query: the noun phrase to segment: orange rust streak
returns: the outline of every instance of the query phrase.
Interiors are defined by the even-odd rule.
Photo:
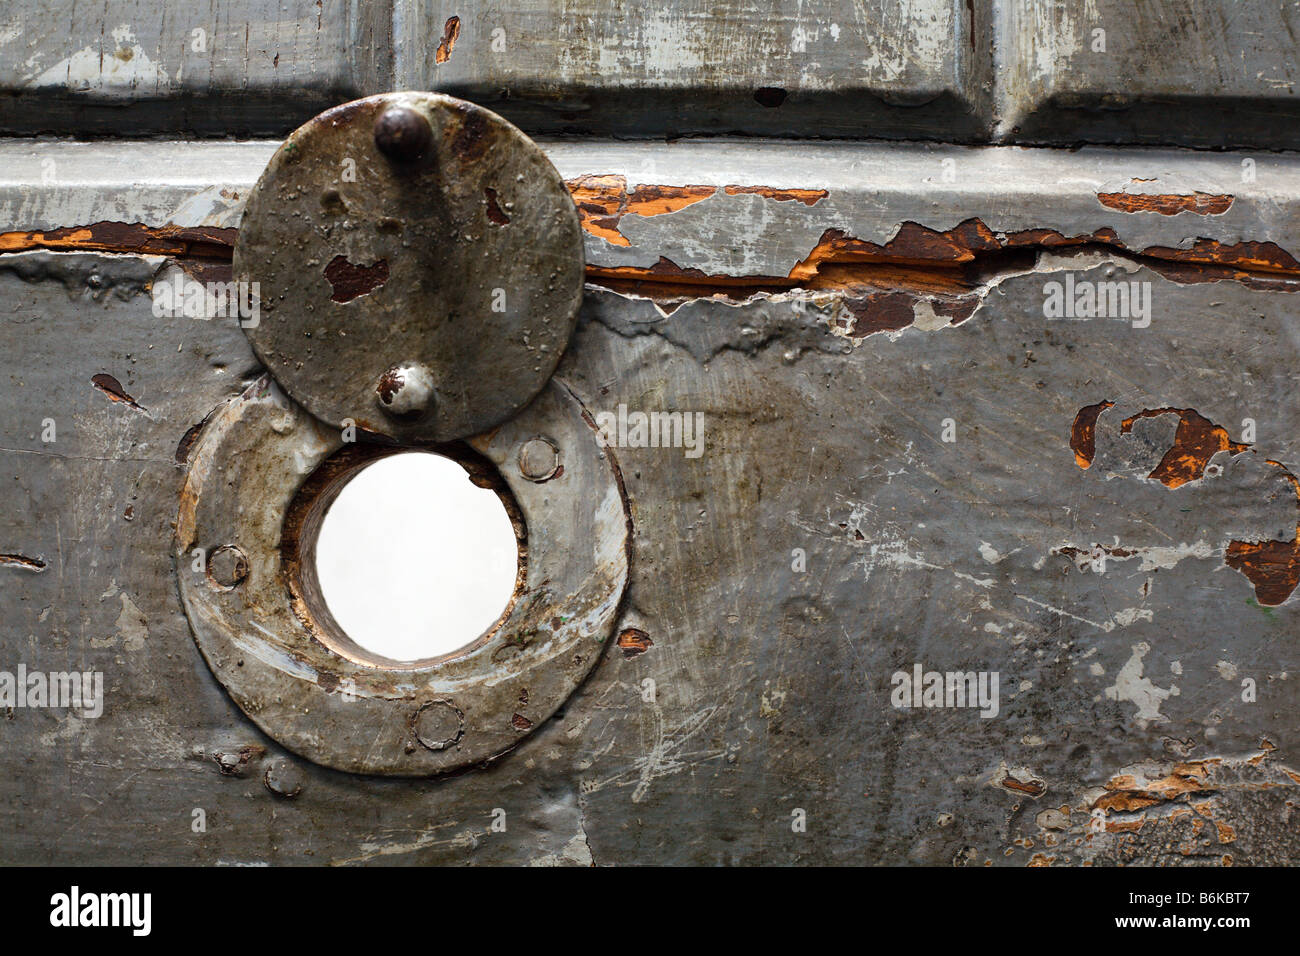
[[[711,197],[717,192],[717,187],[692,185],[683,186],[640,185],[628,196],[625,213],[648,217],[671,213]]]
[[[588,265],[586,272],[588,278],[604,279],[666,282],[674,285],[746,288],[757,285],[767,285],[784,288],[791,285],[784,277],[753,276],[735,276],[705,273],[696,269],[684,269],[662,256],[652,267],[633,267],[629,266],[607,267]]]
[[[1119,192],[1113,193],[1099,193],[1097,198],[1103,206],[1127,213],[1154,212],[1167,217],[1186,211],[1201,215],[1221,215],[1230,208],[1234,200],[1233,195],[1209,194],[1197,191],[1191,194],[1139,194]]]
[[[1170,774],[1142,786],[1130,775],[1118,775],[1104,785],[1108,792],[1093,803],[1092,809],[1100,809],[1104,811],[1133,812],[1142,810],[1159,803],[1171,801],[1185,795],[1203,793],[1213,788],[1207,786],[1210,765],[1218,760],[1199,760],[1175,765]]]
[[[1145,816],[1139,816],[1133,820],[1127,821],[1107,821],[1106,826],[1106,830],[1113,833],[1124,832],[1135,832],[1140,831],[1145,822]]]
[[[693,185],[681,186],[653,185],[638,185],[629,193],[626,177],[619,175],[585,175],[565,182],[578,208],[581,226],[588,232],[616,245],[628,247],[631,242],[618,231],[622,217],[631,214],[648,217],[672,213],[709,198],[717,192],[717,187]]]
[[[664,301],[739,290],[743,295],[799,288],[853,292],[856,288],[905,294],[930,301],[937,311],[950,308],[954,321],[964,320],[978,303],[960,303],[959,298],[979,284],[978,270],[998,267],[995,255],[1023,250],[1092,246],[1109,247],[1147,258],[1154,269],[1176,282],[1300,280],[1300,262],[1272,242],[1242,242],[1231,246],[1200,239],[1189,249],[1150,247],[1139,252],[1125,249],[1112,229],[1069,237],[1049,229],[1033,229],[997,235],[976,217],[941,232],[908,221],[902,224],[893,238],[881,245],[828,229],[813,249],[784,276],[718,275],[679,267],[665,258],[649,268],[588,266],[587,276],[618,291],[635,285],[635,293]],[[42,248],[165,255],[193,261],[189,268],[205,268],[204,261],[229,263],[237,230],[208,227],[152,227],[137,223],[103,222],[48,231],[18,231],[0,234],[0,253]],[[595,173],[566,181],[585,231],[619,247],[632,245],[619,229],[626,214],[650,217],[678,211],[717,194],[718,186],[638,186],[630,191],[625,176]],[[724,188],[732,193],[754,191],[777,201],[815,202],[820,190],[733,185]],[[1300,282],[1273,287],[1289,292],[1300,287]]]
[[[616,245],[629,246],[630,242],[618,232],[618,221],[626,205],[627,196],[626,179],[621,176],[607,175],[603,176],[589,175],[570,180],[566,184],[578,209],[581,226],[588,232]]]
[[[619,635],[617,641],[618,646],[623,650],[625,657],[633,657],[645,652],[655,644],[647,632],[638,628],[626,628]]]
[[[799,202],[807,206],[813,206],[828,195],[828,190],[820,190],[793,188],[778,188],[766,186],[750,186],[728,185],[723,189],[727,195],[750,194],[756,194],[778,202],[791,201]]]
[[[1274,273],[1295,276],[1300,275],[1300,261],[1273,242],[1243,241],[1229,246],[1213,240],[1199,239],[1188,249],[1176,249],[1165,247],[1149,247],[1143,251],[1144,255],[1172,261],[1224,267],[1235,267],[1250,272]]]
[[[137,223],[100,222],[88,226],[68,227],[45,231],[37,230],[0,233],[0,253],[19,252],[40,249],[147,254],[222,259],[229,259],[237,230],[232,228],[200,227],[189,228],[172,226],[152,227]]]
[[[1076,416],[1071,429],[1070,447],[1074,451],[1077,466],[1085,470],[1090,467],[1095,456],[1095,428],[1099,417],[1102,412],[1114,406],[1114,402],[1104,401],[1082,408]]]
[[[461,25],[459,16],[452,16],[446,20],[443,34],[435,53],[435,60],[438,65],[448,61],[454,49],[455,44],[460,34]]]
[[[1036,781],[1023,781],[1010,776],[1008,776],[1001,781],[1001,785],[1006,789],[1034,796],[1038,796],[1045,792],[1045,787],[1040,783]]]
[[[932,263],[936,261],[949,264],[971,263],[975,257],[974,251],[955,234],[961,226],[947,232],[939,232],[911,223],[904,223],[894,238],[882,246],[850,236],[837,229],[827,230],[809,255],[790,269],[789,278],[799,281],[805,281],[815,277],[826,263]]]

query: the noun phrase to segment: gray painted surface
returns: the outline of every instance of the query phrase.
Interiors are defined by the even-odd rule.
[[[689,459],[680,448],[616,448],[634,528],[632,575],[615,632],[636,627],[653,641],[643,653],[612,646],[561,712],[488,768],[436,780],[382,780],[326,771],[286,753],[244,718],[201,661],[181,607],[170,555],[188,430],[261,373],[235,321],[155,318],[147,288],[169,260],[121,252],[16,252],[22,231],[115,222],[231,227],[270,144],[217,144],[188,150],[185,171],[152,188],[153,160],[178,146],[12,145],[0,202],[8,253],[0,257],[0,480],[7,486],[0,549],[45,565],[0,564],[0,669],[102,669],[108,688],[100,719],[18,707],[1,719],[0,828],[6,862],[589,862],[1221,863],[1296,862],[1297,714],[1296,598],[1271,607],[1224,558],[1233,541],[1294,540],[1298,499],[1282,471],[1300,466],[1300,428],[1291,399],[1297,356],[1293,273],[1247,266],[1216,281],[1168,271],[1150,247],[1188,248],[1193,237],[1297,248],[1295,163],[1274,157],[1242,184],[1239,157],[1172,152],[709,144],[641,149],[594,142],[546,145],[564,177],[624,173],[632,183],[827,189],[814,203],[724,191],[668,214],[622,216],[623,247],[587,231],[589,266],[649,265],[663,256],[716,277],[786,276],[830,228],[882,244],[910,221],[941,231],[978,215],[997,233],[1049,228],[1071,237],[1113,228],[1119,239],[1071,250],[1030,244],[1027,261],[996,259],[965,294],[975,310],[956,325],[935,315],[933,299],[909,286],[911,326],[866,335],[856,303],[886,280],[865,273],[812,292],[708,284],[676,304],[613,291],[592,273],[577,333],[557,371],[590,410],[676,410],[704,415],[705,453]],[[1156,408],[1191,408],[1240,442],[1244,418],[1259,426],[1250,450],[1214,456],[1204,477],[1172,489],[1148,476],[1178,438],[1171,416],[1120,420]],[[912,667],[1000,672],[1000,709],[990,720],[969,709],[901,710],[890,705],[891,676]],[[1044,319],[1044,284],[1065,277],[1150,282],[1151,324]],[[1153,196],[1234,195],[1223,213],[1119,212],[1097,196],[1135,189]],[[1070,435],[1080,409],[1104,400],[1091,468],[1077,464]],[[111,373],[134,402],[114,401],[91,377]],[[66,177],[42,184],[44,156]],[[42,442],[43,419],[56,420],[57,442]],[[192,832],[193,809],[206,810],[207,832]],[[494,808],[506,810],[507,831],[492,831]],[[794,810],[807,811],[807,832],[792,831]],[[1088,558],[1109,548],[1102,572]]]

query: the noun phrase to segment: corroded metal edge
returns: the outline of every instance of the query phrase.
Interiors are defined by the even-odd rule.
[[[344,445],[340,436],[309,417],[264,377],[213,415],[195,442],[177,519],[175,564],[186,614],[206,662],[240,708],[271,737],[302,756],[337,770],[396,776],[427,776],[485,762],[505,752],[558,709],[602,656],[627,582],[630,528],[615,465],[598,443],[589,418],[569,391],[554,383],[514,420],[469,443],[495,466],[512,492],[528,527],[527,581],[503,623],[485,638],[446,658],[400,666],[351,659],[316,633],[286,584],[282,542],[285,516],[305,479]],[[529,481],[518,472],[518,447],[540,434],[561,449],[562,468],[544,482]],[[237,587],[220,587],[194,561],[231,545],[246,555],[247,570]],[[572,547],[575,541],[590,542],[590,549]]]

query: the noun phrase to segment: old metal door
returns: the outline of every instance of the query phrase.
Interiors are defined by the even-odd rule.
[[[177,4],[162,15],[130,0],[49,0],[0,11],[0,300],[3,304],[0,405],[0,698],[0,854],[6,862],[339,863],[884,863],[994,865],[1298,862],[1300,420],[1294,400],[1300,235],[1296,40],[1300,3],[1083,0],[782,1],[766,9],[685,0],[637,5],[525,0]],[[287,587],[307,518],[290,505],[319,465],[385,448],[373,434],[345,448],[331,401],[363,379],[355,358],[304,366],[258,360],[265,344],[239,320],[156,308],[166,284],[229,282],[244,205],[287,135],[325,109],[388,90],[439,91],[495,111],[534,138],[572,196],[586,270],[579,315],[552,377],[507,326],[454,340],[476,402],[444,429],[388,430],[398,442],[451,441],[511,487],[529,519],[531,577],[516,598],[528,621],[502,630],[472,705],[415,681],[366,684],[368,663],[323,639],[301,655],[271,653],[265,607],[312,599]],[[501,128],[474,107],[440,107],[465,256],[489,249],[493,268],[552,292],[578,259],[537,222],[549,185],[459,189],[503,169],[476,161]],[[31,692],[33,675],[99,674],[102,707],[73,707]],[[332,302],[365,302],[378,266],[345,260]],[[301,252],[303,292],[333,309],[319,260]],[[312,167],[324,211],[355,196]],[[215,548],[200,578],[189,567],[190,545]],[[458,295],[470,280],[446,270],[437,280]],[[342,137],[357,108],[327,120]],[[421,250],[392,253],[393,276]]]

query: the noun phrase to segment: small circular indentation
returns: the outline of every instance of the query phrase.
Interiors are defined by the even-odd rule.
[[[464,734],[465,720],[463,712],[448,700],[434,700],[423,705],[412,717],[412,724],[414,735],[420,744],[431,751],[440,751],[457,744]]]
[[[398,417],[411,417],[425,413],[432,407],[436,390],[433,375],[430,369],[421,363],[409,362],[392,366],[381,375],[375,386],[375,394],[380,407],[390,415]]]
[[[383,111],[376,120],[374,127],[374,137],[376,145],[390,159],[405,162],[413,161],[423,155],[432,144],[433,134],[429,121],[417,111],[407,107],[392,107]]]
[[[541,483],[554,477],[559,468],[559,452],[555,445],[548,440],[539,436],[531,438],[520,447],[518,461],[521,474],[530,481]]]
[[[229,545],[217,548],[209,557],[207,564],[207,575],[211,584],[221,590],[233,590],[245,581],[250,570],[246,556],[237,546]]]

